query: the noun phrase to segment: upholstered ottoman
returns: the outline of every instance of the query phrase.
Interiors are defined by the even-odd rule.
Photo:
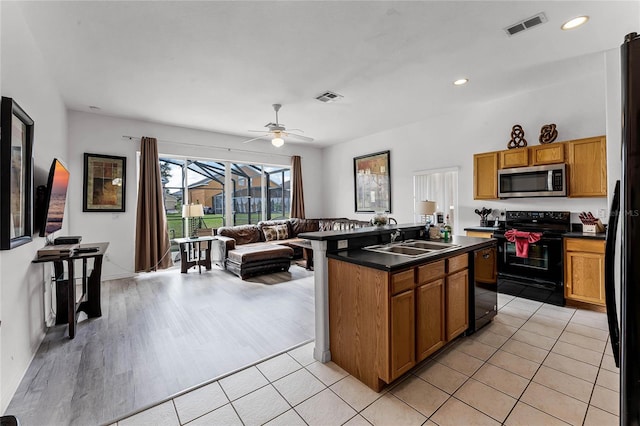
[[[288,271],[290,266],[290,261],[293,255],[293,249],[286,246],[274,244],[252,244],[236,246],[236,248],[227,252],[227,258],[225,264],[226,269],[237,275],[242,279],[252,275],[256,275],[269,272]]]

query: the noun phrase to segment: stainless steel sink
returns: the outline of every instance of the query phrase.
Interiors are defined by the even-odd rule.
[[[413,257],[426,256],[434,250],[413,247],[409,247],[399,244],[394,245],[379,245],[364,247],[365,251],[366,250],[383,253],[400,255]]]
[[[386,245],[377,245],[365,247],[363,248],[366,250],[382,253],[393,254],[414,257],[426,256],[443,250],[460,247],[458,244],[439,242],[416,240],[407,240],[407,241],[388,244]]]
[[[408,240],[400,244],[404,245],[402,246],[433,250],[440,250],[452,248],[460,247],[460,245],[451,243],[441,242],[428,241],[414,240]]]

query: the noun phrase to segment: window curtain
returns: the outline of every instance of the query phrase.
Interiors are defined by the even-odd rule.
[[[135,249],[135,272],[146,272],[169,268],[173,264],[170,253],[170,243],[164,208],[160,168],[156,138],[142,137],[141,142],[140,171],[138,194]]]
[[[292,156],[291,185],[291,192],[292,196],[291,201],[290,218],[305,218],[304,198],[303,191],[303,186],[301,164],[301,156]]]

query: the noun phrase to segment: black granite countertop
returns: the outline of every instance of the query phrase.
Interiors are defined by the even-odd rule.
[[[358,228],[350,230],[337,230],[327,231],[307,232],[298,234],[298,237],[303,239],[324,241],[348,239],[357,237],[372,236],[383,234],[389,234],[396,230],[417,230],[424,229],[424,223],[412,223],[408,224],[403,224],[379,226],[373,226]]]
[[[606,238],[606,232],[592,234],[594,233],[572,232],[568,232],[563,234],[564,239],[565,238],[575,238],[592,239],[605,240]]]
[[[418,257],[412,257],[396,254],[375,252],[364,249],[347,250],[331,253],[327,253],[327,257],[360,265],[390,272],[426,263],[443,258],[453,256],[474,250],[490,246],[495,244],[495,240],[483,238],[469,237],[454,235],[450,242],[459,246],[433,252],[427,255]]]
[[[499,229],[505,229],[499,226],[498,227],[490,226],[482,227],[484,226],[475,226],[473,227],[468,227],[463,229],[466,231],[489,232],[491,232],[495,231]]]

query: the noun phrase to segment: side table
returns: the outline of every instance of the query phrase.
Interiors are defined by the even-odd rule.
[[[101,306],[100,287],[103,256],[109,245],[106,241],[98,243],[84,244],[80,245],[76,251],[66,255],[58,255],[42,257],[37,257],[31,262],[38,263],[53,262],[55,271],[56,293],[56,325],[68,323],[69,337],[74,339],[77,322],[77,313],[82,311],[86,313],[89,318],[101,317]],[[78,301],[76,295],[74,260],[82,260],[82,295]],[[87,264],[88,259],[93,259],[93,268],[88,275]],[[67,263],[67,278],[64,277],[64,263]],[[89,248],[93,251],[82,252]]]
[[[305,268],[308,270],[313,270],[313,251],[310,240],[301,240],[299,241],[294,241],[289,243],[290,245],[302,248],[303,254],[303,258],[305,261]]]
[[[181,273],[187,273],[189,268],[194,266],[198,266],[199,273],[201,273],[201,267],[205,266],[206,270],[211,270],[211,251],[212,241],[218,239],[211,236],[203,236],[205,237],[189,238],[177,238],[173,241],[179,244],[181,256]]]

